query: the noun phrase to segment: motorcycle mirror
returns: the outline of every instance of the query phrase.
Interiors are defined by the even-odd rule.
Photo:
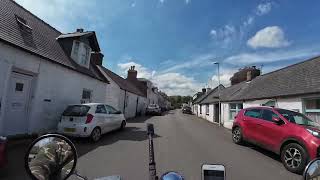
[[[318,158],[314,160],[309,163],[306,167],[303,175],[303,179],[306,180],[320,179],[320,158]]]
[[[31,143],[25,156],[25,167],[28,174],[31,178],[35,180],[44,179],[55,179],[64,180],[74,173],[77,161],[77,154],[76,149],[73,143],[67,138],[61,135],[55,134],[48,134],[39,137]]]
[[[161,180],[184,180],[184,179],[181,175],[176,172],[172,171],[168,172],[162,175],[160,179]]]

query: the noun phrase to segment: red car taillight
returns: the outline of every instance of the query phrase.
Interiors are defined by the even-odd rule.
[[[94,116],[92,114],[88,114],[87,117],[85,124],[86,122],[86,124],[90,123],[93,119]]]

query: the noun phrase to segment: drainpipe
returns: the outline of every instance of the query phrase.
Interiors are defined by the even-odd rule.
[[[123,111],[124,116],[125,115],[126,105],[126,97],[127,91],[125,90],[124,98]]]

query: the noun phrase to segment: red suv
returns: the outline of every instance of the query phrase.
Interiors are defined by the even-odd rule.
[[[281,161],[288,170],[295,173],[302,173],[308,162],[313,159],[320,156],[320,125],[306,117],[306,116],[300,113],[288,110],[268,107],[253,107],[251,108],[242,109],[235,118],[232,129],[232,139],[236,144],[240,144],[244,141],[250,142],[269,150],[273,151],[281,156]]]

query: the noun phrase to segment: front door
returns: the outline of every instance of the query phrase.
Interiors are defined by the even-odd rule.
[[[31,88],[32,76],[25,75],[13,72],[11,75],[10,79],[10,83],[8,88],[8,92],[5,115],[4,122],[4,126],[6,135],[12,135],[28,133],[28,113],[30,96]]]
[[[215,104],[214,107],[214,122],[219,123],[219,104]]]

